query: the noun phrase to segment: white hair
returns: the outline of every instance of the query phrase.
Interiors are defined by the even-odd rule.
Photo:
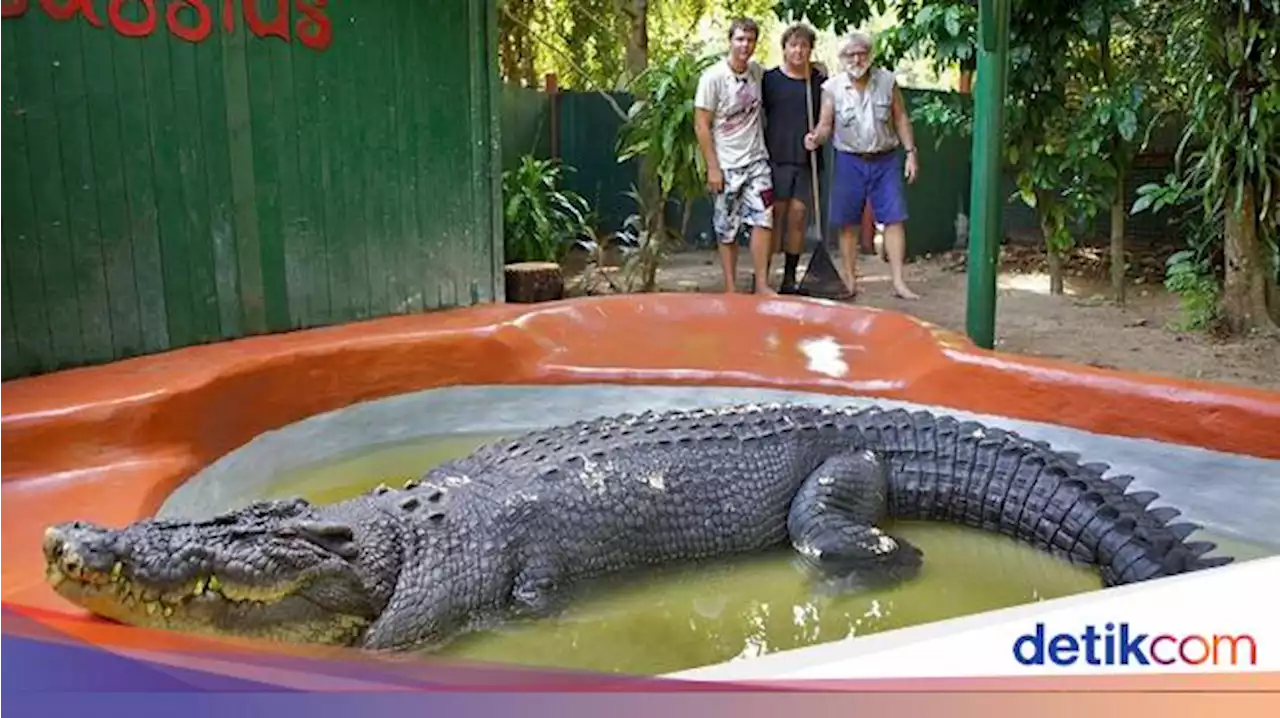
[[[874,48],[874,40],[870,34],[862,31],[853,31],[847,35],[840,49],[843,52],[859,45],[865,47],[869,54],[873,54]]]

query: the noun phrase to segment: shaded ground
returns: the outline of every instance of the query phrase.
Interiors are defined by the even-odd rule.
[[[1131,260],[1126,306],[1121,307],[1108,300],[1109,286],[1105,257],[1098,249],[1082,248],[1069,263],[1064,296],[1051,296],[1043,254],[1033,247],[1004,246],[997,286],[996,349],[1019,354],[1057,358],[1100,367],[1230,383],[1280,391],[1280,340],[1274,336],[1225,341],[1204,333],[1179,333],[1168,326],[1178,318],[1178,300],[1161,286],[1164,254],[1136,251]],[[904,312],[963,334],[967,288],[963,252],[918,259],[907,266],[907,283],[923,297],[917,301],[898,300],[889,293],[889,265],[873,255],[859,258],[860,294],[856,303]],[[657,276],[662,291],[720,292],[720,270],[714,250],[691,250],[672,255]],[[598,280],[589,288],[581,259],[565,263],[571,294],[608,292],[607,284]],[[739,288],[745,290],[749,285],[750,261],[745,249],[739,254]],[[776,288],[782,256],[778,254],[771,284]]]

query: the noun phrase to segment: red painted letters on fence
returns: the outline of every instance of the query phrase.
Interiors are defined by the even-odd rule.
[[[175,0],[170,2],[166,12],[166,22],[171,33],[183,40],[194,43],[204,40],[210,33],[212,29],[212,14],[209,8],[203,0]],[[178,11],[184,7],[189,7],[197,16],[194,28],[182,24],[178,17]]]
[[[244,0],[244,6],[247,23],[251,30],[260,37],[274,36],[289,40],[288,18],[288,0],[275,0],[277,6],[272,21],[264,21],[260,13],[260,0]]]
[[[6,18],[19,17],[26,13],[28,4],[28,0],[0,0],[0,17]]]
[[[278,38],[290,43],[295,38],[306,47],[319,51],[327,49],[332,39],[332,22],[324,11],[329,0],[223,0],[221,14],[223,31],[231,35],[235,30],[238,4],[248,30],[260,38]],[[198,43],[207,39],[214,29],[213,6],[218,0],[168,0],[164,15],[165,24],[172,35],[187,42]],[[107,0],[105,14],[111,28],[124,37],[144,37],[153,34],[159,21],[157,0]],[[96,28],[106,28],[101,13],[94,7],[95,0],[39,0],[39,5],[48,17],[58,21],[73,21],[80,17]],[[29,8],[31,0],[0,0],[0,8],[4,19],[23,17]],[[126,17],[122,9],[127,1],[140,3],[143,13],[142,20],[133,20]],[[273,1],[275,7],[264,13],[262,4],[270,6]],[[296,18],[291,29],[291,18]]]
[[[93,27],[103,27],[103,23],[91,4],[92,0],[44,0],[40,0],[41,6],[50,17],[57,20],[71,20],[78,14],[82,14]]]
[[[120,35],[128,37],[141,37],[149,35],[153,32],[157,21],[157,14],[155,6],[155,0],[141,0],[145,10],[145,17],[141,20],[135,21],[124,18],[121,14],[121,8],[126,0],[110,0],[108,14],[112,25]]]
[[[295,27],[297,37],[301,43],[310,48],[319,51],[326,49],[330,44],[332,36],[332,22],[322,10],[327,6],[329,0],[296,0],[295,7],[304,17],[299,18]]]

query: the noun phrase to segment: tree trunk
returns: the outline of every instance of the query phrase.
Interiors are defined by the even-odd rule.
[[[665,195],[658,194],[658,200],[651,204],[645,203],[648,214],[646,218],[646,224],[649,228],[645,244],[642,248],[642,268],[643,291],[648,292],[656,291],[658,287],[656,274],[665,254],[665,244],[667,240],[667,224],[665,214]]]
[[[1232,211],[1236,197],[1231,193],[1225,215],[1225,274],[1221,306],[1224,322],[1233,334],[1241,334],[1275,328],[1267,308],[1268,278],[1272,268],[1260,239],[1254,188],[1247,182],[1243,189],[1243,200],[1239,212]]]
[[[1111,280],[1113,299],[1120,305],[1125,304],[1125,291],[1126,287],[1125,276],[1126,265],[1125,254],[1125,229],[1126,217],[1124,209],[1124,174],[1122,171],[1117,178],[1116,192],[1112,199],[1110,211],[1110,244]]]
[[[665,205],[654,167],[648,158],[640,158],[637,182],[637,189],[642,199],[642,206],[647,209],[646,224],[649,246],[642,250],[642,278],[644,291],[655,291],[657,284],[656,275],[662,254],[660,243],[665,242],[666,234]],[[625,53],[628,78],[634,79],[644,72],[648,65],[647,0],[620,0],[630,23]],[[639,87],[632,92],[638,101],[646,99]]]
[[[1271,265],[1268,293],[1268,303],[1271,319],[1275,324],[1280,325],[1280,263],[1273,257]]]
[[[1063,263],[1063,257],[1057,250],[1054,243],[1055,233],[1051,218],[1050,205],[1051,200],[1045,192],[1036,191],[1036,213],[1039,221],[1045,248],[1050,279],[1050,294],[1055,296],[1064,294]]]
[[[1056,296],[1064,295],[1063,258],[1059,252],[1052,248],[1047,248],[1047,262],[1050,280],[1050,294]]]
[[[648,53],[647,14],[647,0],[621,0],[629,6],[624,9],[630,21],[630,26],[625,53],[626,64],[628,75],[632,78],[636,77],[647,67]]]
[[[1271,247],[1280,242],[1280,196],[1276,196],[1269,216],[1272,226],[1270,232],[1271,242],[1260,242],[1262,254],[1268,258],[1267,266],[1268,284],[1268,302],[1271,320],[1276,324],[1280,326],[1280,247]]]

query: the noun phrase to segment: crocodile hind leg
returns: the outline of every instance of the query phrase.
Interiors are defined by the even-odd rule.
[[[922,551],[905,540],[888,535],[874,524],[885,514],[888,500],[887,465],[875,454],[870,451],[835,455],[827,459],[808,476],[792,501],[787,523],[790,539],[803,567],[816,574],[821,585],[828,590],[849,591],[887,587],[914,578],[922,564]]]

